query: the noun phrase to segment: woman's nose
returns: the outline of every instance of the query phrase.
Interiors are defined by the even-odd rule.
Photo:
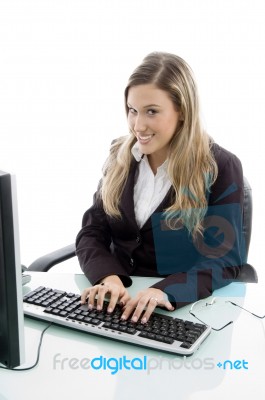
[[[146,127],[146,122],[144,117],[138,115],[135,120],[134,128],[135,132],[140,132],[138,133],[146,131],[147,125]]]

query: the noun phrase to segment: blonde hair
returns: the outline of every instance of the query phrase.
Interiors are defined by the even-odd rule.
[[[177,110],[181,112],[183,117],[183,123],[178,128],[170,143],[168,158],[168,175],[174,190],[171,206],[164,210],[166,222],[169,228],[176,229],[183,224],[193,235],[202,231],[202,220],[207,210],[207,199],[206,194],[217,177],[217,166],[211,151],[211,139],[206,132],[202,129],[199,112],[199,102],[197,89],[192,70],[183,59],[173,54],[158,52],[154,52],[145,57],[141,65],[137,67],[129,79],[125,92],[125,105],[127,116],[128,112],[127,100],[129,89],[134,86],[151,83],[168,93]],[[119,203],[128,175],[132,159],[131,149],[136,141],[134,133],[130,131],[130,134],[117,140],[112,144],[109,156],[103,168],[103,176],[100,190],[100,194],[105,212],[109,215],[117,218],[121,217],[119,209]]]

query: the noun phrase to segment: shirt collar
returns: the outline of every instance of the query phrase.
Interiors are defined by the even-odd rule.
[[[133,146],[131,150],[132,153],[134,157],[137,162],[140,162],[143,157],[143,154],[140,152],[138,142],[136,142]]]
[[[138,142],[136,142],[133,146],[131,150],[132,154],[137,162],[140,162],[142,159],[149,164],[147,156],[140,152]],[[166,171],[167,170],[168,160],[168,158],[159,168],[158,166],[158,170],[162,170]]]

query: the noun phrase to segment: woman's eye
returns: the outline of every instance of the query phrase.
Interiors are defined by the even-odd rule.
[[[157,113],[157,111],[153,109],[150,109],[146,112],[150,115],[153,115]]]
[[[133,114],[137,113],[136,112],[136,110],[130,107],[129,108],[129,112]]]

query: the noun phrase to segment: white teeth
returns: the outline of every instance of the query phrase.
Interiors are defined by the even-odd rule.
[[[139,135],[139,138],[142,140],[147,140],[151,139],[153,135],[145,136],[144,137]]]

